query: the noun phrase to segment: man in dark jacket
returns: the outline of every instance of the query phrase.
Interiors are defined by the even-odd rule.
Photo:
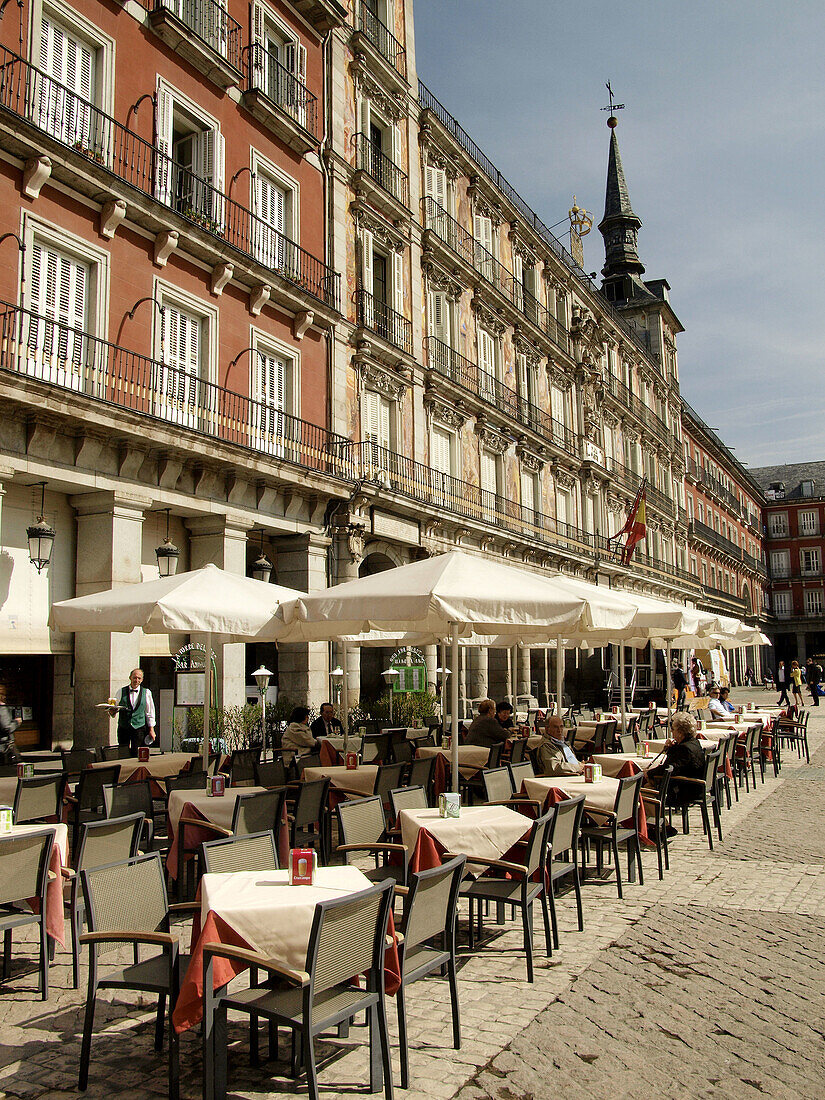
[[[657,786],[664,776],[665,768],[670,764],[674,769],[668,793],[668,803],[677,807],[690,801],[699,793],[699,786],[690,783],[680,784],[677,778],[704,779],[705,759],[704,751],[696,736],[696,723],[689,713],[680,712],[673,716],[671,723],[672,737],[666,743],[661,764],[647,769],[646,782]]]
[[[332,703],[327,702],[321,705],[319,717],[314,720],[310,726],[310,730],[315,738],[319,739],[332,736],[344,736],[344,730],[342,724],[334,715],[334,708]]]
[[[465,744],[481,746],[489,748],[497,744],[505,742],[511,735],[511,731],[502,726],[495,715],[496,708],[493,700],[487,699],[481,701],[478,706],[478,714],[473,720],[469,728]]]
[[[671,682],[673,687],[677,693],[677,707],[682,707],[685,703],[687,683],[687,678],[678,660],[674,659],[672,663]]]
[[[811,693],[812,701],[812,706],[819,706],[819,686],[822,676],[822,667],[811,658],[808,657],[806,671],[806,681]]]

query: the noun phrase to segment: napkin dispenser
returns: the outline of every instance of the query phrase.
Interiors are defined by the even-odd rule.
[[[584,783],[594,783],[600,781],[602,778],[602,768],[600,764],[590,763],[584,763]]]
[[[355,770],[358,765],[358,754],[355,752],[347,752],[345,756],[346,770]]]
[[[311,848],[290,849],[289,858],[289,885],[313,885],[317,866],[317,853]]]
[[[451,749],[452,738],[450,734],[445,734],[442,739],[442,748],[447,749],[447,750]]]
[[[226,776],[219,773],[209,777],[209,781],[207,790],[209,795],[215,797],[224,797],[226,789]]]
[[[138,747],[138,761],[142,763],[148,762],[150,754],[149,751],[149,747],[144,745]]]
[[[0,834],[9,833],[11,832],[13,824],[13,811],[11,807],[3,805],[5,806],[0,806]]]
[[[452,792],[445,792],[440,795],[438,805],[440,818],[456,818],[460,817],[460,794]]]
[[[642,757],[647,755],[648,743],[640,741],[636,743],[636,753],[637,757]]]
[[[33,763],[18,763],[17,768],[17,777],[26,779],[34,777],[34,767]]]

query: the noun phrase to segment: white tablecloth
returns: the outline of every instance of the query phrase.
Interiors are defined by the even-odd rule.
[[[599,782],[585,783],[583,776],[560,776],[558,777],[547,777],[524,780],[524,788],[528,797],[543,802],[550,790],[555,788],[563,791],[571,797],[585,794],[585,809],[612,811],[619,785],[618,779],[603,776]]]
[[[437,809],[402,810],[399,815],[403,842],[412,854],[420,829],[425,829],[450,852],[488,859],[496,859],[506,852],[529,830],[531,823],[525,816],[505,807],[495,806],[462,807],[460,816],[456,818],[441,818]]]
[[[239,795],[246,795],[266,791],[265,787],[253,786],[238,788],[228,788],[224,796],[216,797],[209,795],[205,789],[193,789],[173,791],[169,798],[168,809],[168,821],[171,834],[176,833],[179,819],[182,815],[183,807],[188,803],[192,804],[205,819],[222,828],[231,829],[235,803]]]
[[[613,754],[594,754],[592,758],[593,762],[602,766],[603,776],[617,778],[625,765],[629,760],[641,770],[645,771],[656,762],[661,765],[662,761],[660,754],[652,754],[646,757],[640,757],[635,754],[625,753],[617,753]]]
[[[68,825],[63,823],[49,825],[41,824],[31,824],[13,825],[11,834],[5,833],[0,836],[21,836],[39,831],[46,828],[52,828],[55,832],[54,848],[58,851],[62,866],[68,866]]]
[[[350,789],[366,795],[372,795],[379,766],[366,764],[353,769],[348,769],[344,766],[305,767],[302,774],[303,780],[307,782],[315,781],[328,777],[332,787]]]
[[[240,872],[229,874],[205,874],[201,880],[201,928],[210,911],[225,921],[254,950],[297,970],[304,970],[309,937],[316,903],[359,892],[372,884],[358,868],[351,866],[318,868],[314,886],[289,886],[288,871]]]
[[[489,755],[489,749],[483,746],[465,745],[458,745],[459,772],[466,777],[471,777],[480,769],[486,766]],[[452,750],[433,746],[420,746],[417,751],[418,758],[434,757],[441,754],[449,765],[451,761]]]
[[[116,764],[120,764],[119,782],[123,783],[129,779],[133,772],[140,768],[145,768],[152,778],[166,778],[178,775],[182,768],[200,755],[189,753],[163,753],[165,754],[150,755],[148,761],[141,761],[134,757],[118,760],[96,762],[90,766],[95,769],[108,767]]]

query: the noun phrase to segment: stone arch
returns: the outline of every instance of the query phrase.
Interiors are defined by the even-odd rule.
[[[380,673],[386,668],[386,663],[392,650],[374,647],[363,647],[360,652],[360,697],[369,701],[382,693],[386,689]],[[364,557],[359,567],[359,577],[369,576],[407,564],[410,556],[407,551],[383,540],[373,540],[365,548]]]

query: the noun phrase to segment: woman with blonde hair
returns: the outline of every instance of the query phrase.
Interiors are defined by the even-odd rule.
[[[791,670],[792,690],[795,704],[801,709],[803,705],[802,684],[802,672],[799,664],[797,660],[793,660]]]

